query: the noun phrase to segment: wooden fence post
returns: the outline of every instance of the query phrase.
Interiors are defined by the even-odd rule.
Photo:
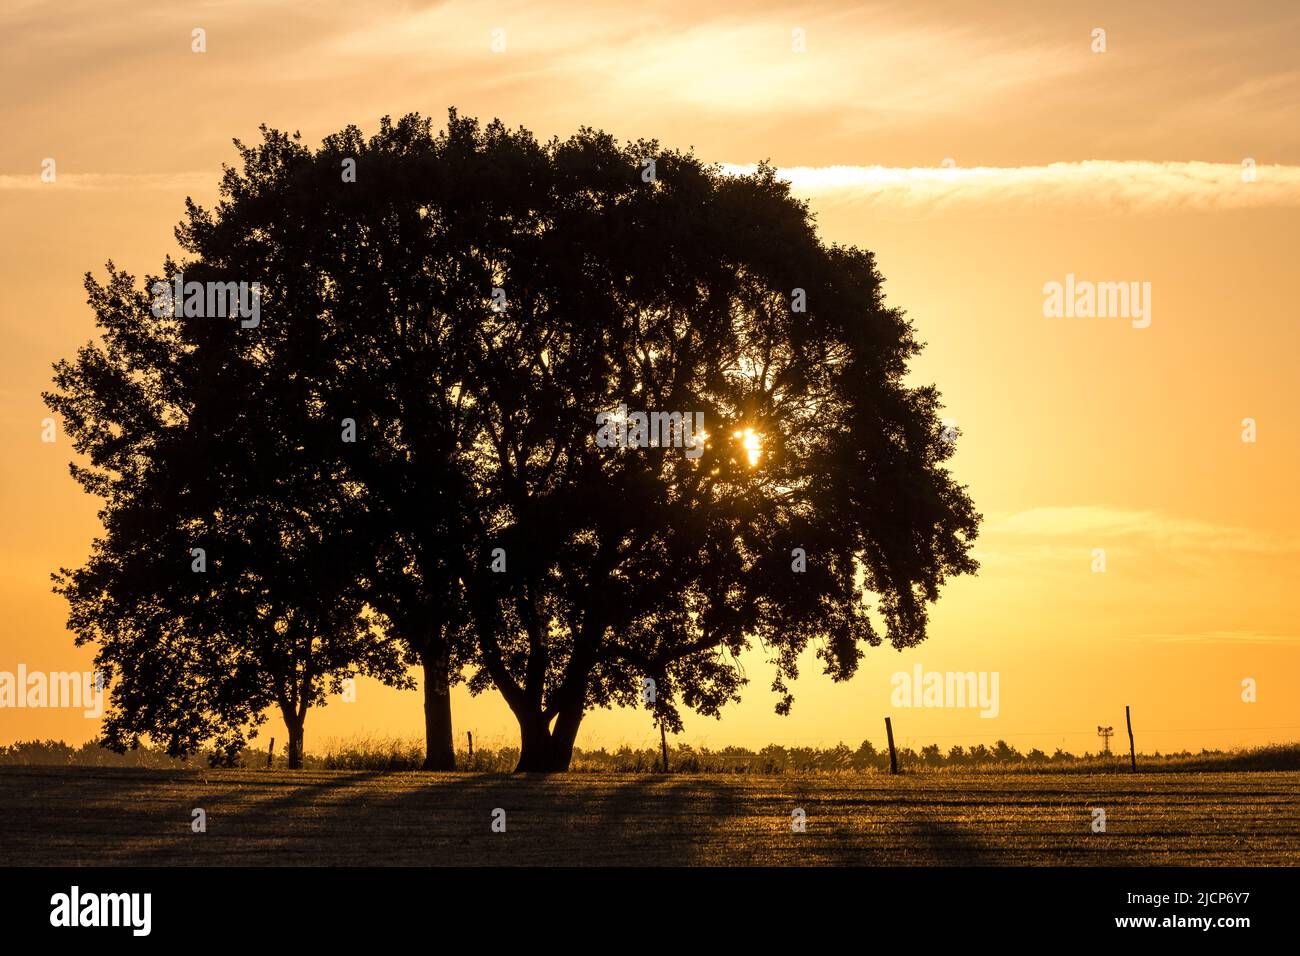
[[[898,774],[897,759],[891,721],[890,717],[886,717],[885,721],[890,757],[890,770],[891,774]]]
[[[1135,774],[1137,770],[1136,763],[1134,740],[1129,705],[1126,705],[1126,721],[1130,745],[1131,769]]]
[[[468,759],[472,769],[473,757],[473,743],[472,732],[467,731],[468,747]]]
[[[272,768],[275,739],[271,738],[268,749],[267,762],[267,769]]]
[[[666,743],[666,733],[664,724],[661,719],[660,723],[661,737],[661,747],[663,766],[663,773],[669,773],[668,754]]]

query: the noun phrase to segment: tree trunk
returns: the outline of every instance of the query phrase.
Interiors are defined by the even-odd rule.
[[[582,705],[568,710],[562,710],[556,721],[552,736],[552,752],[557,771],[567,771],[571,762],[577,734],[585,713]]]
[[[302,768],[303,754],[305,714],[302,718],[290,716],[285,716],[285,722],[288,735],[287,753],[288,769],[294,770]]]
[[[456,769],[453,738],[450,692],[449,666],[444,657],[431,650],[426,650],[421,655],[424,678],[424,705],[426,740],[426,754],[422,769],[428,771],[452,771]]]
[[[554,773],[567,772],[571,763],[576,736],[583,717],[582,709],[562,711],[556,720],[554,730],[549,727],[549,723],[540,712],[517,716],[519,720],[521,737],[521,754],[515,773]]]

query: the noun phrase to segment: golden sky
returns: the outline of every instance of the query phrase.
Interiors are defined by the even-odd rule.
[[[254,142],[259,123],[302,132],[309,143],[351,122],[373,132],[381,115],[420,111],[441,120],[448,106],[549,136],[595,125],[621,138],[652,137],[738,169],[769,158],[812,203],[824,238],[876,251],[890,303],[907,310],[928,347],[914,368],[917,381],[937,381],[960,435],[953,468],[987,519],[976,549],[982,572],[949,585],[933,613],[930,640],[909,652],[874,649],[853,681],[833,686],[808,658],[790,717],[777,717],[761,652],[745,660],[751,685],[722,721],[688,716],[683,742],[711,745],[882,743],[881,717],[890,712],[901,744],[971,744],[1001,737],[1022,748],[1096,749],[1096,724],[1121,726],[1130,703],[1140,750],[1260,744],[1300,738],[1300,626],[1296,622],[1300,545],[1297,297],[1291,287],[1300,249],[1300,8],[1291,3],[885,3],[587,4],[567,3],[117,2],[8,0],[0,11],[0,80],[6,121],[0,161],[0,671],[88,669],[92,652],[74,648],[49,571],[82,562],[97,528],[96,507],[67,475],[68,440],[40,441],[50,366],[93,334],[80,277],[110,259],[138,274],[160,267],[187,194],[209,204],[233,137]],[[420,697],[362,682],[356,704],[337,701],[307,717],[307,747],[354,732],[417,737],[422,731]],[[999,673],[1000,713],[891,707],[891,674],[923,669]],[[1078,281],[1151,283],[1151,325],[1139,329],[1126,318],[1045,318],[1044,284]],[[48,735],[80,743],[97,729],[76,710],[0,710],[0,743]],[[454,720],[483,746],[517,743],[514,721],[497,698],[457,695]],[[578,746],[650,745],[657,737],[645,711],[589,715]],[[206,53],[191,52],[193,29],[206,30]],[[1241,700],[1245,678],[1257,681],[1257,702]],[[1242,441],[1244,418],[1256,420],[1257,441]],[[45,158],[56,160],[56,181],[40,180]],[[1105,549],[1106,572],[1093,572],[1095,548]]]

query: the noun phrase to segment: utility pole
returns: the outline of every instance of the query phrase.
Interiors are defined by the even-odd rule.
[[[890,774],[897,774],[898,770],[896,753],[892,728],[891,718],[886,716],[885,723],[890,756]]]
[[[1135,773],[1137,772],[1133,732],[1129,705],[1126,705],[1126,722],[1130,745],[1131,770]]]

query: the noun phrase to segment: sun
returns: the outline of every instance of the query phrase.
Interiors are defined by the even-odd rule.
[[[756,467],[762,452],[762,435],[756,432],[751,428],[735,431],[733,437],[742,438],[742,446],[745,450],[751,467]]]

